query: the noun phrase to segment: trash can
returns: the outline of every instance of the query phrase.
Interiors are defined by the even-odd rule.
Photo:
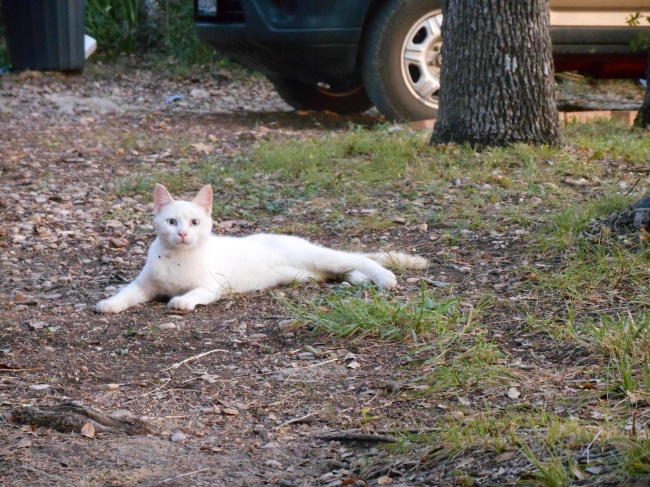
[[[2,0],[2,8],[5,24],[5,37],[12,69],[16,71],[27,70],[41,70],[78,71],[83,69],[85,59],[84,50],[84,16],[85,0]]]

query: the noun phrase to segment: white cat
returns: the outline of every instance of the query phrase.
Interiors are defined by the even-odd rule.
[[[154,226],[158,235],[149,250],[146,265],[135,280],[123,288],[114,296],[97,303],[96,310],[102,313],[118,313],[132,306],[162,297],[171,298],[168,307],[180,310],[192,310],[198,305],[206,305],[232,293],[242,293],[270,288],[279,285],[310,280],[343,279],[351,283],[372,282],[380,288],[393,288],[397,283],[395,275],[379,264],[421,269],[428,265],[427,259],[397,252],[385,252],[370,254],[354,253],[328,249],[294,236],[267,234],[256,234],[245,237],[218,236],[211,233],[212,225],[211,215],[213,196],[211,186],[204,186],[192,202],[174,200],[164,186],[157,184],[154,191]]]

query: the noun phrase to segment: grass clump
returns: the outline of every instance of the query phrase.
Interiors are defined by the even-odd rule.
[[[607,382],[612,391],[618,391],[628,395],[633,402],[642,402],[650,399],[650,316],[646,313],[640,313],[635,316],[630,314],[617,318],[606,315],[601,316],[599,322],[585,326],[585,336],[590,346],[607,357],[607,364],[605,369]]]
[[[444,336],[462,322],[463,317],[458,309],[456,300],[437,301],[423,285],[418,300],[401,301],[389,298],[387,294],[367,286],[360,286],[355,288],[341,287],[322,299],[302,305],[289,304],[300,321],[316,333],[323,333],[346,339],[359,340],[369,338],[376,338],[387,341],[400,341],[407,340],[415,344]]]

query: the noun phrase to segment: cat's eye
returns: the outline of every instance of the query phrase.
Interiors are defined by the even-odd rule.
[[[167,221],[169,225],[176,226],[177,222],[176,219],[168,219]]]
[[[192,219],[191,221],[191,225],[194,226],[198,226],[200,224],[200,220],[198,219]]]

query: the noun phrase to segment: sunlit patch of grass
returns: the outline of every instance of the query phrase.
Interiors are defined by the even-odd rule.
[[[623,122],[602,120],[587,124],[570,124],[564,127],[564,135],[566,139],[571,140],[572,145],[583,148],[589,152],[588,159],[598,159],[621,160],[629,163],[643,165],[647,160],[650,153],[650,148],[647,142],[647,132],[639,130],[630,130]]]
[[[343,135],[327,135],[318,139],[284,141],[280,143],[271,141],[259,143],[251,158],[254,165],[267,171],[277,172],[287,177],[333,189],[350,181],[357,182],[374,182],[409,178],[417,180],[430,177],[431,170],[426,160],[427,155],[433,152],[425,136],[419,133],[410,134],[381,132],[358,129],[354,129]]]
[[[367,286],[359,286],[354,288],[342,287],[327,296],[312,303],[302,304],[288,304],[298,319],[316,333],[323,333],[346,339],[358,340],[364,338],[377,338],[381,340],[394,341],[408,340],[416,344],[444,336],[451,330],[456,328],[464,318],[458,309],[456,300],[439,301],[423,286],[417,299],[405,301],[390,299],[386,293]]]
[[[419,345],[410,352],[414,360],[426,367],[422,380],[426,387],[421,393],[426,395],[440,392],[467,391],[477,387],[486,387],[511,381],[512,377],[502,364],[503,354],[499,347],[485,337],[486,330],[475,323],[477,310],[472,310],[468,316],[459,311],[456,300],[439,300],[423,286],[418,297],[405,301],[390,300],[385,293],[365,287],[339,289],[324,298],[305,305],[288,304],[299,321],[313,331],[349,340],[373,338],[392,341],[405,341]]]
[[[456,180],[469,184],[482,184],[489,183],[505,189],[516,189],[524,187],[538,177],[539,169],[548,159],[559,155],[558,149],[547,148],[537,149],[521,145],[509,149],[497,148],[478,152],[467,146],[430,146],[428,133],[399,130],[391,132],[384,127],[372,130],[354,128],[344,134],[327,135],[317,139],[285,141],[263,141],[257,145],[251,157],[251,163],[261,170],[277,172],[286,177],[335,189],[347,184],[392,183],[407,180],[451,183]],[[513,179],[504,173],[513,171],[518,175]]]

